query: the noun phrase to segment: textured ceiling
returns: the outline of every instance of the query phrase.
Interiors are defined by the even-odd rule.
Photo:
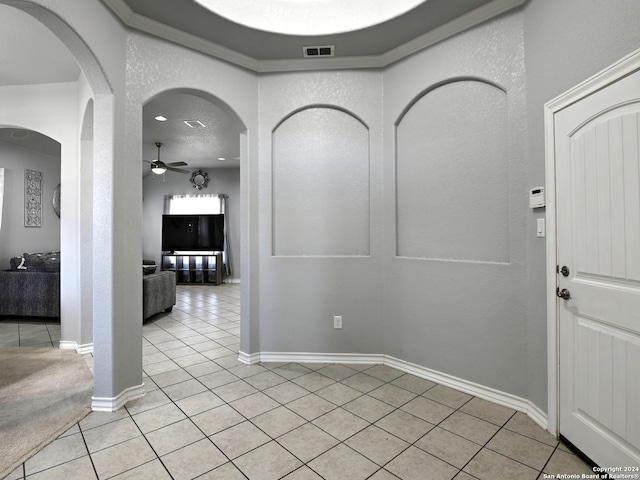
[[[181,161],[188,163],[187,170],[195,168],[239,167],[239,142],[240,134],[244,129],[236,115],[221,106],[191,94],[179,93],[164,93],[143,107],[143,160],[151,161],[157,158],[156,142],[163,143],[160,154],[162,161],[166,163]],[[206,126],[192,128],[184,123],[185,120],[197,120]],[[164,115],[168,121],[160,122],[154,119],[158,115]],[[227,160],[218,161],[219,156]],[[145,163],[145,170],[150,167]]]
[[[62,43],[57,37],[31,16],[15,8],[0,4],[0,66],[0,86],[64,82],[77,80],[80,74],[80,70],[76,62]]]
[[[258,60],[302,59],[302,47],[306,45],[335,45],[336,56],[345,57],[379,55],[384,53],[490,2],[492,0],[428,0],[409,12],[376,26],[341,34],[318,36],[307,36],[285,35],[255,30],[232,22],[207,10],[191,0],[109,0],[104,2],[109,5],[124,3],[136,14],[175,28]],[[263,2],[268,0],[255,0]]]
[[[46,136],[39,133],[27,130],[14,128],[0,128],[0,143],[3,143],[30,150],[60,159],[61,146],[58,142]]]

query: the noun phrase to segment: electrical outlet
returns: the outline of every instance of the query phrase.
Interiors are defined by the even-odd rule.
[[[334,323],[334,329],[342,329],[342,316],[335,316],[333,317]]]

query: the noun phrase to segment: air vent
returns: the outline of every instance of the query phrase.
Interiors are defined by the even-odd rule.
[[[326,45],[324,46],[303,46],[303,53],[305,58],[330,57],[334,56],[334,45]]]
[[[204,128],[205,126],[201,121],[197,120],[184,120],[184,123],[187,125],[192,128]]]

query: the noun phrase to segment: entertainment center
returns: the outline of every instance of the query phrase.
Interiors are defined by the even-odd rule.
[[[205,284],[220,285],[222,281],[223,264],[222,253],[209,253],[197,252],[188,254],[178,253],[162,254],[162,270],[174,271],[176,274],[176,283],[181,284]]]
[[[179,215],[165,214],[162,218],[162,270],[175,272],[177,284],[208,284],[217,285],[221,284],[223,279],[224,221],[224,214]]]

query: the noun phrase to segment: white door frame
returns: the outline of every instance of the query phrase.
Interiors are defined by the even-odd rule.
[[[555,168],[556,170],[554,115],[558,112],[618,80],[640,69],[640,48],[544,105],[545,144],[546,221],[547,230],[546,245],[547,299],[547,338],[548,372],[548,430],[557,437],[559,433],[559,322],[559,300],[556,294],[557,280],[557,264],[556,185]]]

